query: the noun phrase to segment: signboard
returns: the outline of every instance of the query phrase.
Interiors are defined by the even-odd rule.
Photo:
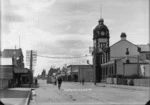
[[[27,50],[26,53],[26,65],[29,66],[31,65],[31,61],[32,63],[32,66],[34,66],[36,65],[37,57],[37,51],[31,50]],[[32,56],[32,61],[31,60],[31,54]],[[32,51],[32,54],[31,53]]]
[[[13,65],[12,58],[0,58],[1,61],[1,65]]]
[[[108,39],[106,38],[100,38],[99,37],[98,42],[104,43],[108,42]]]

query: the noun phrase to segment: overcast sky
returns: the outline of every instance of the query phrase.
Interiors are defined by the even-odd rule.
[[[55,56],[78,56],[89,55],[89,46],[93,45],[92,41],[93,34],[93,30],[96,26],[100,17],[100,7],[102,3],[102,16],[104,19],[104,24],[108,26],[110,33],[110,46],[120,40],[120,36],[121,32],[125,32],[127,35],[127,40],[135,44],[147,44],[149,39],[148,34],[148,0],[2,0],[1,6],[2,16],[2,49],[14,49],[16,44],[16,48],[19,48],[19,34],[20,36],[20,45],[23,51],[24,57],[26,54],[26,50],[37,50],[38,55]],[[38,57],[37,65],[35,68],[35,75],[40,74],[44,67],[48,71],[51,66],[56,66],[72,63],[80,64],[87,59],[91,58],[80,59],[68,60],[58,60],[54,59],[42,58]],[[26,61],[25,57],[24,59],[25,63]]]

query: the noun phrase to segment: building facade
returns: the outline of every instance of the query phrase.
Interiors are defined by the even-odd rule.
[[[93,66],[91,65],[69,65],[68,67],[67,65],[67,70],[68,74],[67,72],[68,77],[68,81],[72,81],[77,82],[79,81],[80,82],[84,79],[85,82],[93,82],[94,78],[93,73]]]
[[[99,23],[93,31],[93,49],[94,47],[93,54],[93,64],[94,68],[93,72],[94,76],[94,83],[99,82],[105,81],[108,76],[113,75],[117,76],[118,75],[129,76],[133,75],[142,76],[149,76],[145,74],[149,74],[148,71],[149,73],[148,67],[149,69],[150,55],[150,46],[149,44],[145,45],[136,45],[132,43],[126,39],[127,37],[126,33],[121,33],[120,37],[121,39],[113,45],[109,46],[109,30],[107,26],[105,25],[104,24],[104,20],[100,18]]]
[[[109,30],[105,24],[104,25],[104,20],[102,18],[97,22],[99,22],[97,26],[94,28],[93,33],[93,49],[94,47],[93,54],[93,59],[94,75],[94,82],[96,85],[96,82],[101,82],[102,78],[102,71],[101,64],[109,61],[110,59],[110,55],[109,40]]]
[[[4,49],[1,53],[1,58],[0,56],[1,61],[0,70],[0,81],[2,88],[12,87],[17,86],[21,86],[21,84],[25,84],[29,83],[29,78],[31,77],[31,73],[29,69],[25,68],[24,67],[24,57],[22,51],[22,49],[20,48],[18,49]],[[6,82],[3,82],[4,81]],[[7,84],[9,85],[6,85]]]

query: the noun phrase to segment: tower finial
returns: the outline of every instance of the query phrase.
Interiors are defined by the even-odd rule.
[[[102,18],[102,4],[101,2],[100,9],[100,18]]]
[[[19,36],[19,49],[20,47],[20,34]]]

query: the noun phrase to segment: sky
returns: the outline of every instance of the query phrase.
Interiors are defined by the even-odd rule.
[[[110,46],[120,40],[120,36],[123,31],[127,34],[127,40],[135,44],[147,44],[149,41],[149,35],[148,24],[149,14],[148,0],[1,0],[1,27],[2,25],[1,34],[1,49],[12,49],[21,47],[23,51],[25,65],[26,63],[26,50],[32,50],[37,51],[38,55],[54,57],[70,57],[90,55],[89,51],[89,47],[93,45],[93,29],[98,25],[98,21],[101,16],[104,20],[104,24],[108,27],[110,34]],[[78,59],[58,59],[44,58],[38,56],[36,65],[34,68],[34,75],[42,74],[41,73],[44,68],[47,72],[51,66],[61,67],[65,64],[85,64],[87,59],[92,63],[92,59],[91,56],[86,57]],[[20,41],[18,40],[20,35]],[[25,66],[28,67],[28,65]]]

